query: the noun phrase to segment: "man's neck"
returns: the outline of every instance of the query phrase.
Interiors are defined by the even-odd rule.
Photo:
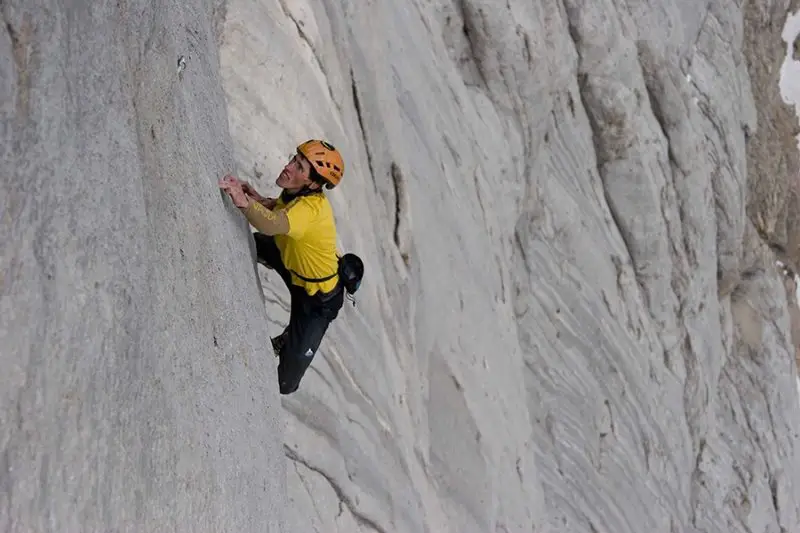
[[[320,193],[322,191],[319,189],[311,189],[307,187],[300,187],[302,188],[288,189],[284,189],[281,195],[283,198],[285,203],[298,196],[304,196],[316,193]]]

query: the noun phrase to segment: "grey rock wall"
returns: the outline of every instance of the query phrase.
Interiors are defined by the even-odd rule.
[[[269,343],[263,301],[248,245],[246,225],[219,193],[216,180],[234,164],[212,23],[216,12],[209,2],[49,2],[24,0],[3,2],[0,32],[0,184],[0,367],[0,530],[5,532],[282,531],[285,467],[282,451],[283,416],[273,387],[275,367],[261,354]],[[178,73],[178,58],[186,58],[184,71]]]
[[[792,135],[798,121],[780,99],[778,77],[786,46],[779,38],[789,2],[542,2],[420,1],[410,3],[337,1],[260,3],[229,1],[221,55],[239,172],[267,191],[297,142],[322,135],[343,149],[348,167],[343,185],[332,194],[344,250],[355,250],[367,259],[367,276],[358,308],[347,308],[337,320],[298,393],[283,400],[289,422],[286,439],[292,531],[569,532],[788,532],[800,529],[797,445],[800,426],[787,293],[776,259],[792,262],[796,199],[787,185],[799,162]],[[272,329],[279,332],[289,302],[281,281],[262,271]]]
[[[6,531],[99,531],[540,532],[789,533],[800,529],[800,417],[791,322],[795,297],[776,260],[797,271],[797,195],[789,179],[797,174],[796,118],[779,97],[778,76],[786,45],[779,37],[790,1],[617,2],[347,1],[120,2],[56,5],[4,1],[0,49],[2,144],[0,343],[0,528]],[[266,193],[298,141],[323,136],[343,150],[347,166],[344,184],[331,193],[343,249],[361,254],[368,268],[357,306],[342,309],[297,393],[280,399],[268,340],[288,319],[288,294],[277,276],[254,264],[246,223],[215,186],[232,169]]]

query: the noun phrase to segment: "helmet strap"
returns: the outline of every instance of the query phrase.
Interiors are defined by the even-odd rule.
[[[312,182],[318,184],[319,188],[313,189],[308,185],[305,186],[296,193],[289,193],[284,189],[281,193],[281,197],[285,203],[287,203],[296,197],[307,196],[314,194],[324,194],[324,186],[328,183],[316,170],[312,165],[309,178],[310,178]]]

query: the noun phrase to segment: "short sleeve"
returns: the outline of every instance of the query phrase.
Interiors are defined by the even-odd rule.
[[[316,217],[316,209],[308,202],[302,199],[287,207],[285,211],[289,224],[289,229],[287,236],[294,239],[301,238]]]

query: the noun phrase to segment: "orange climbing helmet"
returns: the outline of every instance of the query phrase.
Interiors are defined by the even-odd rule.
[[[327,182],[326,187],[330,190],[340,183],[344,172],[344,164],[342,156],[335,147],[326,141],[312,139],[300,144],[297,148],[297,152],[301,154],[308,159],[311,164],[313,169]]]

